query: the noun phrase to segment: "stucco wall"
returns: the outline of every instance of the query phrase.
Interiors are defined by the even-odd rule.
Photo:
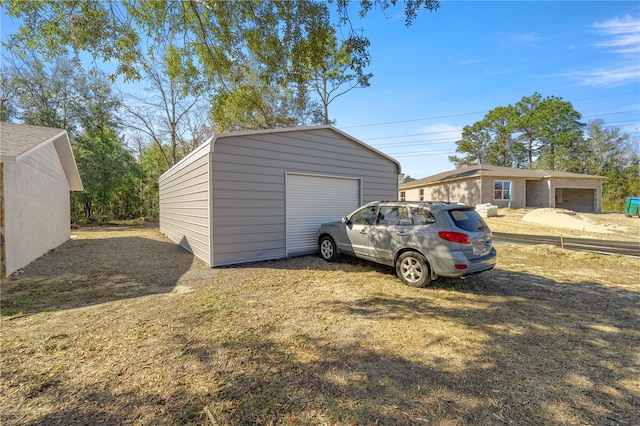
[[[11,274],[69,239],[70,235],[70,188],[54,146],[51,142],[13,163],[4,163],[4,202],[6,273]]]

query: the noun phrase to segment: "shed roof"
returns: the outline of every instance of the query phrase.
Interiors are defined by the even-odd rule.
[[[523,178],[532,179],[565,178],[594,179],[605,179],[601,176],[545,170],[536,170],[512,168],[489,165],[475,165],[445,172],[402,184],[398,187],[401,189],[406,189],[435,184],[449,181],[469,179],[483,176],[507,178]]]
[[[59,157],[71,190],[80,191],[83,189],[82,182],[77,167],[67,132],[63,129],[12,123],[0,122],[0,162],[5,163],[14,163],[37,148],[48,143],[53,143]]]

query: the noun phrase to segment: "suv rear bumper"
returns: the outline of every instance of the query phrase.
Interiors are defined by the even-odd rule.
[[[482,257],[470,260],[461,252],[457,252],[451,253],[451,256],[437,258],[433,260],[432,264],[435,274],[439,276],[457,278],[479,273],[493,269],[496,265],[497,255],[495,248],[492,248],[488,254]]]

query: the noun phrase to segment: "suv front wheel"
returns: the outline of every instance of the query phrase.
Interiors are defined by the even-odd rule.
[[[325,261],[329,262],[333,262],[337,260],[338,256],[337,249],[336,245],[334,241],[331,237],[325,235],[320,239],[319,246],[320,255]]]
[[[401,254],[398,258],[396,264],[396,270],[397,276],[406,284],[415,287],[426,287],[431,281],[429,267],[427,261],[420,253],[413,251],[408,251]]]

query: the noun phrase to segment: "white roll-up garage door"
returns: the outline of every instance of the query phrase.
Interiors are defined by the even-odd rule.
[[[286,174],[286,244],[287,256],[292,256],[312,253],[317,250],[316,232],[319,225],[324,222],[337,221],[360,206],[360,179],[296,174]]]

